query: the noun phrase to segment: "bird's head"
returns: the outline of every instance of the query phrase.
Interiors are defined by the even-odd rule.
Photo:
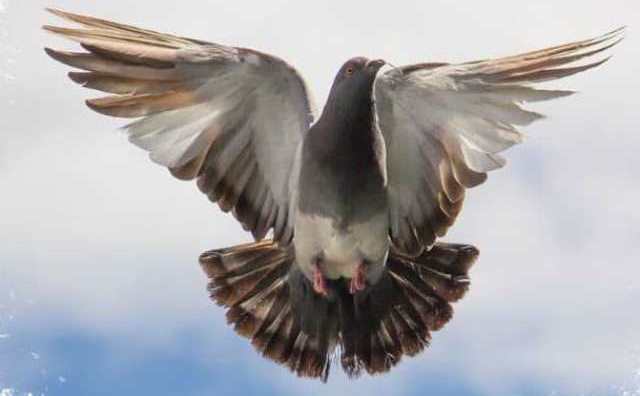
[[[364,57],[354,57],[343,64],[335,78],[329,96],[327,103],[343,109],[353,109],[353,105],[357,103],[366,103],[370,102],[372,89],[377,73],[386,63],[384,60],[378,59],[371,60]]]
[[[378,71],[386,62],[380,59],[371,60],[365,57],[354,57],[345,62],[337,74],[335,78],[333,87],[335,88],[339,85],[346,84],[362,84],[367,82],[372,83]]]

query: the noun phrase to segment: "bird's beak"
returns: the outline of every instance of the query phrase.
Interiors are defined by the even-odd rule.
[[[385,61],[381,59],[373,59],[375,60],[370,60],[366,63],[365,67],[368,69],[375,69],[376,71],[386,64],[386,61]]]

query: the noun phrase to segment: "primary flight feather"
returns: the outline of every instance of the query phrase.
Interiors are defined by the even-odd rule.
[[[571,91],[536,88],[537,83],[569,76],[603,64],[608,58],[590,60],[621,41],[625,29],[618,29],[596,38],[502,58],[454,64],[424,63],[381,70],[387,62],[358,57],[348,60],[338,71],[322,113],[317,115],[308,88],[299,73],[282,59],[251,49],[233,47],[161,33],[86,16],[50,9],[52,13],[81,26],[72,28],[45,26],[46,30],[80,43],[82,53],[45,49],[52,58],[82,71],[69,72],[71,80],[109,95],[86,101],[91,109],[110,116],[137,119],[124,127],[131,142],[149,152],[151,160],[168,168],[177,179],[196,180],[199,189],[225,212],[231,211],[256,242],[202,253],[199,261],[210,280],[211,298],[228,309],[227,318],[239,334],[246,336],[263,355],[287,366],[299,375],[326,379],[335,353],[348,375],[385,373],[405,355],[412,356],[429,344],[430,332],[440,329],[452,316],[451,303],[462,298],[469,286],[468,270],[479,254],[473,246],[437,242],[454,222],[463,205],[465,190],[485,182],[487,173],[506,164],[500,153],[523,140],[519,128],[543,117],[522,104],[570,95]]]

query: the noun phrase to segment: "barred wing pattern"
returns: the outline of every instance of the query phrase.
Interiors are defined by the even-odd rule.
[[[485,182],[487,172],[504,166],[505,160],[498,154],[523,140],[523,134],[515,127],[528,125],[543,116],[520,107],[523,102],[543,101],[569,95],[573,91],[538,89],[533,84],[569,76],[600,65],[609,58],[589,63],[578,63],[584,59],[601,53],[621,41],[624,32],[622,28],[599,37],[508,57],[457,64],[426,63],[395,68],[379,75],[374,90],[378,123],[386,143],[390,209],[390,234],[395,247],[409,255],[416,255],[433,244],[437,235],[442,237],[455,220],[462,207],[466,189]]]
[[[285,244],[291,240],[293,233],[289,210],[290,185],[289,181],[299,143],[313,121],[314,112],[309,93],[301,76],[283,60],[254,50],[232,47],[150,31],[95,18],[49,9],[53,14],[80,25],[81,28],[43,27],[49,31],[80,43],[87,52],[69,52],[46,49],[49,55],[60,62],[85,71],[68,73],[70,78],[83,86],[108,93],[113,95],[87,101],[87,105],[95,111],[115,117],[141,118],[125,127],[130,141],[149,152],[153,161],[167,167],[176,178],[188,180],[195,179],[202,192],[225,211],[231,211],[247,230],[251,231],[256,239],[262,239],[271,228],[275,239]]]

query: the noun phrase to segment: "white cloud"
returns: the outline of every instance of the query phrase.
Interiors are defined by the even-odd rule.
[[[358,391],[379,390],[400,394],[412,376],[450,366],[489,393],[506,391],[523,377],[554,384],[559,393],[590,392],[627,381],[640,364],[632,354],[640,345],[640,321],[637,317],[640,207],[637,107],[639,56],[637,41],[631,36],[615,52],[612,62],[562,84],[585,93],[536,107],[552,117],[530,128],[527,143],[508,154],[509,167],[492,175],[487,184],[471,192],[464,213],[447,240],[475,243],[483,252],[473,274],[473,288],[446,329],[435,335],[432,348],[416,359],[406,361],[389,376],[358,381]],[[14,289],[19,301],[0,301],[5,310],[31,300],[30,315],[19,318],[37,325],[61,326],[65,322],[118,339],[139,341],[142,349],[164,347],[185,328],[196,328],[210,337],[201,359],[219,349],[241,351],[265,375],[275,372],[284,392],[295,393],[310,386],[260,358],[225,326],[222,311],[208,302],[196,256],[203,250],[249,240],[230,216],[219,213],[191,184],[176,181],[113,131],[118,123],[88,112],[81,103],[90,94],[64,80],[65,68],[45,58],[40,49],[43,45],[68,46],[56,38],[32,33],[35,25],[54,20],[40,11],[44,1],[13,4],[7,21],[7,45],[20,48],[11,72],[17,80],[3,83],[0,103],[15,102],[0,120],[3,141],[0,164],[0,286]],[[170,4],[131,8],[124,0],[90,6],[85,1],[58,1],[56,6],[201,38],[264,49],[291,60],[304,73],[321,104],[339,63],[356,54],[379,56],[398,64],[421,60],[459,60],[505,54],[596,34],[640,18],[640,6],[620,0],[603,5],[545,1],[526,5],[496,1],[470,3],[432,2],[395,2],[380,9],[360,2],[303,3],[282,1],[261,4],[238,2],[175,8]],[[313,385],[312,390],[348,394],[354,389],[340,375],[324,389]]]

